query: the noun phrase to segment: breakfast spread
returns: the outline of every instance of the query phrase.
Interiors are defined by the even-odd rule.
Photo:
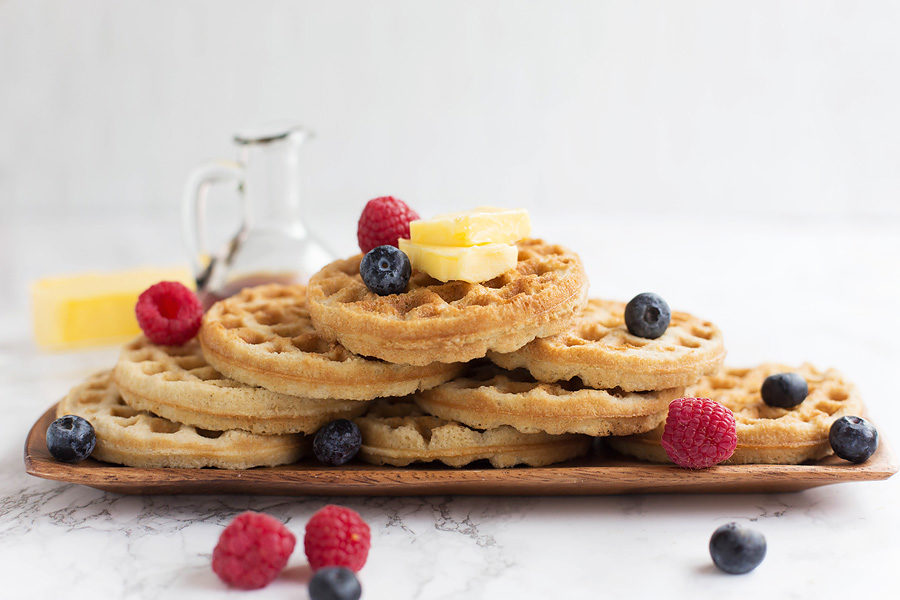
[[[356,227],[361,254],[327,264],[304,284],[273,283],[248,287],[206,309],[192,291],[177,281],[156,282],[131,301],[142,334],[124,346],[114,371],[104,371],[75,387],[58,406],[58,419],[47,431],[48,449],[62,461],[76,462],[87,457],[137,467],[215,467],[237,469],[288,464],[310,454],[321,464],[338,467],[354,460],[397,467],[437,461],[456,468],[478,461],[499,468],[548,465],[587,455],[598,437],[623,455],[700,470],[725,462],[795,464],[835,453],[852,462],[864,462],[877,448],[877,431],[859,415],[864,409],[856,388],[835,371],[767,364],[749,370],[724,367],[725,348],[721,331],[712,322],[673,309],[658,294],[641,293],[627,303],[588,297],[588,280],[579,255],[562,246],[533,237],[527,210],[486,207],[424,219],[402,201],[386,196],[368,202]]]

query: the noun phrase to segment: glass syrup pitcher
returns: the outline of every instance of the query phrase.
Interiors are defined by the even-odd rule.
[[[241,131],[233,139],[238,148],[238,162],[218,161],[201,166],[192,173],[185,188],[183,203],[183,235],[197,284],[198,295],[207,307],[217,300],[234,294],[244,287],[269,283],[305,283],[311,275],[333,259],[332,253],[308,231],[301,217],[300,162],[300,149],[303,143],[311,138],[311,133],[297,126]],[[213,184],[230,184],[236,186],[241,202],[242,220],[237,231],[219,252],[213,253],[206,246],[206,230],[207,192]]]

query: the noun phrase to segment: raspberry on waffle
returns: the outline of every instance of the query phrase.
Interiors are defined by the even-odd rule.
[[[421,272],[414,272],[405,293],[379,296],[367,289],[359,273],[361,255],[331,263],[312,277],[309,283],[309,311],[316,329],[324,339],[338,341],[350,351],[396,363],[427,365],[433,362],[461,362],[484,356],[488,350],[511,352],[536,338],[557,334],[568,328],[586,301],[588,281],[579,256],[563,247],[532,239],[519,242],[517,267],[489,281],[474,284],[458,281],[442,283]]]
[[[809,460],[816,460],[832,454],[828,438],[830,425],[841,416],[861,414],[863,407],[857,388],[834,369],[822,371],[808,364],[795,368],[777,364],[768,363],[752,368],[725,368],[719,373],[702,378],[697,384],[686,389],[685,393],[691,397],[707,398],[720,403],[734,413],[736,424],[737,446],[727,464],[796,464]],[[796,372],[805,378],[809,387],[809,394],[801,404],[789,409],[767,406],[762,399],[760,390],[765,377],[782,372]],[[661,444],[664,424],[647,433],[619,438],[609,438],[610,445],[620,452],[653,462],[670,462]]]

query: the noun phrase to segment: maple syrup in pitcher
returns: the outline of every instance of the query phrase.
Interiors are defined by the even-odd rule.
[[[183,234],[197,286],[198,294],[206,307],[247,287],[269,283],[305,283],[311,275],[333,259],[332,253],[310,233],[301,218],[301,203],[299,154],[302,144],[311,137],[308,131],[296,126],[290,126],[243,131],[233,137],[238,149],[238,161],[218,161],[204,165],[192,173],[186,186],[183,203]],[[235,187],[241,200],[242,220],[236,232],[217,253],[207,249],[205,216],[207,209],[207,191],[213,184],[228,184]]]

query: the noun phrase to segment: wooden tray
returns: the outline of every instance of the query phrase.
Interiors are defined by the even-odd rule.
[[[24,454],[26,472],[36,477],[85,485],[107,491],[128,494],[183,494],[326,495],[401,496],[418,495],[597,495],[643,493],[698,493],[785,492],[844,482],[883,480],[897,472],[898,467],[883,439],[876,454],[863,465],[854,465],[833,457],[815,464],[718,466],[707,470],[692,471],[673,466],[644,463],[598,448],[590,457],[547,467],[498,469],[475,466],[458,469],[433,464],[400,468],[380,467],[354,463],[338,467],[329,467],[307,460],[289,466],[243,470],[195,469],[148,469],[113,465],[90,459],[75,465],[58,462],[50,456],[45,440],[46,427],[55,419],[55,405],[41,416],[28,434]]]

